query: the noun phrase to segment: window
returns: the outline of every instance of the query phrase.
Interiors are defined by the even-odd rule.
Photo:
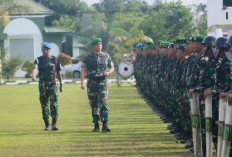
[[[223,0],[223,6],[225,6],[232,7],[232,0]]]
[[[19,57],[19,56],[23,58],[25,60],[29,60],[33,61],[34,59],[34,43],[32,38],[27,38],[29,39],[10,39],[10,57]]]
[[[228,12],[226,12],[226,20],[228,20]]]

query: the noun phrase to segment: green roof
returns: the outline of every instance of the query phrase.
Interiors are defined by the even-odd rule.
[[[15,3],[16,9],[15,9],[12,11],[11,11],[10,15],[22,15],[20,14],[25,15],[49,15],[54,14],[54,11],[53,11],[38,3],[32,0],[16,0]],[[10,5],[14,5],[15,4],[11,4],[7,7],[6,8],[12,7]]]
[[[64,33],[73,32],[71,30],[67,30],[56,27],[45,27],[45,32],[48,33]]]
[[[58,34],[63,35],[67,35],[80,37],[86,39],[90,40],[88,39],[90,38],[81,35],[71,30],[66,30],[61,28],[50,26],[52,27],[45,27],[44,29],[47,34],[51,34],[56,35]]]

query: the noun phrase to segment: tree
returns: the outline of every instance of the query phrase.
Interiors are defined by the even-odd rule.
[[[144,41],[146,40],[146,38],[144,34],[142,29],[139,28],[140,24],[141,24],[141,20],[138,19],[130,20],[128,18],[124,19],[118,21],[121,21],[118,23],[116,27],[114,27],[110,30],[110,34],[115,35],[114,42],[118,43],[116,42],[122,43],[126,46],[132,45],[137,42]],[[121,27],[117,27],[117,26],[121,26]],[[124,28],[121,28],[123,27],[124,25]],[[129,23],[132,22],[134,23]],[[134,21],[136,22],[133,22]]]
[[[196,6],[195,13],[195,20],[194,20],[196,31],[197,32],[200,34],[206,35],[207,33],[207,15],[206,6],[207,8],[206,4],[204,4],[200,3],[200,4]]]
[[[206,35],[207,35],[207,14],[205,14],[201,16],[197,24],[196,28],[199,34]]]
[[[163,3],[160,1],[156,1],[155,6],[154,4],[153,11],[149,14],[151,14],[151,16],[145,15],[144,18],[143,22],[142,27],[143,30],[145,35],[148,35],[154,39],[159,40],[159,39],[164,40],[170,40],[170,41],[174,40],[179,37],[187,37],[191,35],[194,31],[193,26],[194,26],[192,20],[193,20],[193,16],[189,8],[186,7],[182,5],[180,1],[177,2]]]
[[[69,30],[75,30],[75,22],[67,15],[62,15],[59,20],[54,20],[52,23],[52,25],[57,27]]]
[[[66,22],[68,21],[69,24],[71,24],[71,30],[73,30],[73,25],[75,25],[75,29],[74,30],[79,33],[82,28],[83,13],[91,11],[90,7],[84,2],[82,2],[79,0],[70,0],[66,1],[62,0],[34,0],[47,7],[57,13],[55,15],[46,18],[46,25],[51,25],[55,24],[55,26],[62,26],[62,28],[66,29],[70,29],[70,25],[69,27]],[[69,21],[72,20],[72,22]]]

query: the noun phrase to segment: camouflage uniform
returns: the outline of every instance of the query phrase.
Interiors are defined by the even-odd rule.
[[[58,117],[58,100],[57,102],[58,96],[58,88],[56,84],[56,78],[57,72],[61,70],[61,66],[60,65],[59,60],[56,59],[56,57],[52,56],[49,58],[47,58],[43,56],[36,58],[34,62],[34,68],[37,67],[38,67],[39,73],[39,87],[40,97],[39,97],[42,109],[42,111],[43,119],[46,125],[49,125],[49,117],[50,113],[49,112],[49,107],[48,100],[50,97],[50,104],[51,116],[54,122],[55,121],[56,121]]]
[[[108,68],[109,68],[113,67],[113,63],[110,56],[106,53],[101,52],[99,55],[93,53],[89,53],[85,58],[83,63],[82,66],[83,67],[87,69],[87,75],[88,79],[87,84],[87,88],[88,96],[90,104],[92,111],[93,123],[97,123],[101,117],[101,121],[108,121],[109,119],[108,114],[108,110],[107,101],[108,93],[107,78],[103,75],[107,72]]]

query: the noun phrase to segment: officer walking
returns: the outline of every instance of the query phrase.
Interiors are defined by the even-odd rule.
[[[109,121],[108,112],[108,108],[107,101],[108,93],[107,78],[114,70],[114,65],[109,54],[102,52],[102,42],[101,38],[96,38],[92,40],[90,44],[92,45],[93,52],[88,54],[85,58],[83,64],[82,63],[81,78],[81,88],[84,89],[85,87],[84,81],[85,73],[87,73],[88,80],[87,83],[87,91],[90,104],[92,111],[93,122],[95,125],[93,132],[95,132],[99,131],[99,121],[100,119],[103,123],[102,130],[103,132],[107,132],[112,131],[108,128],[107,123],[108,119]]]
[[[50,130],[49,117],[50,113],[49,112],[49,106],[48,101],[50,97],[50,109],[52,120],[52,128],[50,128],[54,131],[58,130],[56,124],[58,116],[58,96],[57,91],[58,93],[58,88],[56,84],[56,77],[57,75],[60,83],[60,92],[62,92],[62,77],[60,72],[61,68],[59,61],[55,56],[50,56],[52,46],[47,42],[43,42],[41,46],[41,50],[43,54],[43,55],[35,59],[32,74],[32,80],[35,81],[37,72],[39,69],[39,75],[38,73],[39,81],[39,87],[40,97],[39,97],[42,109],[43,121],[44,119],[45,124],[45,128],[44,130],[48,131]]]

